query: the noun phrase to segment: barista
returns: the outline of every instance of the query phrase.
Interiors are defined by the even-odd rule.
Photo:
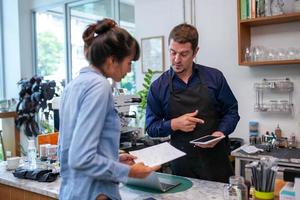
[[[239,120],[238,109],[238,104],[224,76],[219,70],[192,62],[199,50],[198,43],[198,33],[195,27],[185,23],[174,27],[169,36],[169,45],[171,64],[170,69],[165,72],[156,80],[151,85],[147,101],[146,116],[146,129],[148,134],[153,137],[162,137],[171,136],[171,144],[177,148],[185,152],[187,156],[174,160],[171,164],[173,174],[182,176],[222,182],[228,182],[229,176],[233,175],[232,167],[228,157],[229,149],[226,142],[228,135],[233,132]],[[188,143],[192,140],[210,134],[216,136],[225,136],[227,138],[207,145],[195,146]]]

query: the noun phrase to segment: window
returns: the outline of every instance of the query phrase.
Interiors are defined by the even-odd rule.
[[[55,80],[57,85],[59,86],[64,84],[66,78],[66,74],[64,56],[64,45],[65,41],[64,36],[64,16],[62,10],[62,7],[52,9],[42,12],[35,12],[35,22],[36,52],[36,74],[44,77],[44,80]]]
[[[67,3],[56,8],[43,11],[34,12],[35,20],[36,56],[36,74],[43,76],[47,80],[56,80],[57,83],[68,81],[72,80],[78,75],[81,68],[89,65],[84,56],[83,48],[82,33],[88,25],[104,18],[111,18],[119,22],[119,25],[127,30],[132,34],[135,35],[134,10],[134,0],[97,0],[93,1],[75,1],[71,3]],[[124,88],[130,93],[136,92],[135,75],[135,65],[132,65],[132,72],[128,74],[120,84],[120,86]],[[64,39],[67,34],[67,40]],[[65,7],[66,12],[63,11]]]
[[[119,15],[120,18],[119,23],[121,27],[125,29],[129,32],[134,36],[135,34],[135,24],[134,1],[122,0],[120,0]],[[131,72],[126,75],[122,80],[120,84],[121,88],[122,88],[126,89],[128,93],[132,94],[136,93],[136,80],[135,82],[136,76],[136,69],[137,65],[133,62]]]
[[[104,18],[113,18],[112,0],[102,0],[96,2],[86,3],[79,5],[74,6],[70,5],[71,25],[71,43],[72,75],[72,79],[78,75],[81,68],[89,65],[85,58],[83,50],[84,44],[82,38],[82,34],[88,25]]]

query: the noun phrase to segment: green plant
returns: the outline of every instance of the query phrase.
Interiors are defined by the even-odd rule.
[[[138,92],[139,97],[140,95],[141,101],[141,102],[139,106],[143,111],[146,109],[147,102],[147,98],[151,83],[153,76],[155,73],[155,71],[153,71],[150,69],[149,68],[144,77],[143,89],[139,91]]]

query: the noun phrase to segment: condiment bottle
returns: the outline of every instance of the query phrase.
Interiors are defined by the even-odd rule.
[[[277,138],[280,138],[282,136],[282,132],[279,126],[279,124],[278,124],[276,129],[275,130],[275,134]]]

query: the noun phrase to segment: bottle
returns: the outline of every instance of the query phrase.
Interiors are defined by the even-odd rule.
[[[296,12],[300,12],[300,0],[295,0],[294,3],[293,8],[294,10],[292,11]]]
[[[275,134],[277,139],[281,138],[282,134],[282,130],[280,129],[279,124],[277,124],[277,128],[275,130]]]
[[[272,0],[265,0],[265,16],[271,16],[272,15],[271,10],[271,4]]]
[[[240,176],[231,176],[229,179],[229,185],[225,185],[224,188],[224,198],[227,200],[248,200],[248,189],[246,185],[245,184],[244,178]]]
[[[33,140],[28,140],[28,147],[27,154],[27,158],[29,165],[29,169],[36,169],[36,156],[37,156],[36,152],[35,141]]]
[[[288,146],[290,149],[293,148],[297,148],[297,144],[296,137],[294,133],[292,133],[288,140]]]

